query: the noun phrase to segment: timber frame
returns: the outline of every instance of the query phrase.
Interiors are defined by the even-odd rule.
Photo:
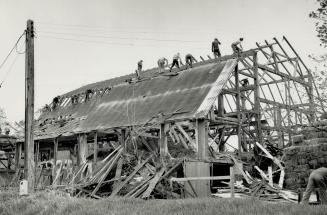
[[[196,61],[195,66],[232,59],[236,59],[237,64],[232,75],[221,92],[217,96],[217,100],[205,119],[195,118],[176,121],[170,121],[162,116],[161,123],[152,123],[144,125],[112,129],[108,129],[104,131],[93,131],[88,134],[78,134],[68,137],[58,137],[52,140],[54,147],[54,156],[58,145],[58,139],[78,142],[78,163],[82,163],[86,159],[84,154],[86,150],[85,142],[90,141],[94,143],[94,161],[98,160],[96,153],[98,139],[111,135],[119,137],[121,144],[126,147],[127,142],[135,142],[135,136],[141,137],[143,144],[146,138],[153,138],[158,139],[158,153],[162,156],[167,156],[169,152],[167,145],[168,139],[175,143],[180,143],[184,148],[196,151],[198,159],[205,159],[214,148],[221,152],[225,151],[225,145],[231,136],[236,135],[238,143],[237,149],[241,152],[246,152],[252,150],[256,142],[262,143],[267,140],[281,149],[291,141],[290,135],[303,126],[312,124],[319,113],[323,111],[322,105],[319,104],[319,94],[312,78],[312,74],[287,39],[283,36],[283,40],[287,48],[283,47],[281,42],[274,38],[272,42],[265,41],[263,45],[256,42],[256,48],[245,51],[240,54],[227,55],[219,58],[212,58],[208,55],[209,60],[200,57],[202,61]],[[43,142],[50,142],[46,138]]]

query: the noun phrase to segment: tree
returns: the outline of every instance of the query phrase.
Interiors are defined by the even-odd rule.
[[[318,34],[317,35],[320,40],[321,44],[321,46],[327,47],[327,0],[317,0],[318,4],[319,2],[319,6],[315,11],[311,11],[309,15],[310,18],[312,18],[316,20],[316,30]]]
[[[7,119],[4,111],[0,106],[0,134],[4,132],[4,126],[5,128],[7,121],[6,123],[6,119]]]
[[[323,103],[323,106],[326,107],[327,101],[327,74],[326,70],[327,66],[327,54],[316,56],[312,54],[308,56],[316,63],[316,65],[313,71],[312,70],[313,77],[320,94],[320,101],[324,102]],[[314,11],[309,12],[309,17],[316,20],[315,27],[316,25],[317,36],[320,40],[320,45],[325,48],[327,47],[327,0],[317,0],[318,5],[319,4],[318,8]]]

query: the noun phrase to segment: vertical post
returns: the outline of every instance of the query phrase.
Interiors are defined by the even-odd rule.
[[[20,168],[20,163],[22,148],[22,144],[18,142],[16,142],[16,147],[15,156],[16,170],[17,172]]]
[[[35,166],[37,167],[39,159],[39,141],[35,141],[35,151],[36,149],[35,154]]]
[[[234,198],[235,194],[234,196],[234,183],[235,179],[234,168],[232,165],[230,168],[230,184],[231,194],[231,198]]]
[[[168,128],[168,124],[164,123],[162,123],[160,129],[160,136],[159,143],[160,153],[160,157],[163,158],[168,154],[167,137],[166,132]]]
[[[309,97],[310,109],[311,113],[310,111],[309,123],[311,122],[312,124],[315,120],[315,104],[313,96],[313,78],[311,73],[309,73],[308,82],[310,86],[308,90]]]
[[[206,159],[208,156],[208,129],[207,120],[203,119],[197,119],[196,122],[196,130],[197,128],[196,137],[198,151],[197,158],[200,159]]]
[[[58,138],[54,138],[54,154],[53,152],[54,158],[53,156],[54,162],[54,167],[56,167],[56,165],[58,157]]]
[[[286,83],[285,81],[285,100],[287,111],[287,129],[288,137],[288,141],[290,144],[292,139],[291,136],[291,112],[290,105],[291,107],[290,96],[290,83],[289,79]]]
[[[12,153],[8,152],[6,154],[8,160],[6,161],[8,161],[7,166],[9,171],[11,168],[11,162],[12,164],[11,159],[11,154]]]
[[[121,130],[121,144],[123,148],[125,154],[126,150],[126,129],[124,128],[122,129]]]
[[[52,180],[54,180],[56,176],[56,167],[58,155],[58,138],[54,138],[53,143],[53,156],[54,164],[52,170]],[[54,181],[50,182],[53,183],[53,182]]]
[[[257,140],[261,145],[262,143],[262,133],[261,122],[260,97],[259,85],[258,72],[258,66],[257,57],[257,53],[255,52],[253,56],[253,60],[254,82],[255,87],[254,92],[254,108],[256,115],[256,128]]]
[[[278,107],[276,107],[276,126],[277,130],[278,142],[278,146],[279,148],[283,148],[283,134],[281,128],[282,130],[282,120],[281,109]]]
[[[94,164],[95,166],[97,162],[98,150],[98,144],[97,139],[98,135],[97,131],[95,131],[94,136],[94,149],[93,147],[94,151],[94,162],[93,160]]]
[[[223,93],[222,93],[218,95],[218,114],[216,114],[220,117],[223,117],[224,115],[224,98]],[[219,146],[219,151],[221,152],[225,151],[225,146],[224,139],[225,129],[220,129],[219,134],[219,139],[221,140]]]
[[[218,95],[218,115],[219,117],[223,117],[224,111],[224,98],[222,93]]]
[[[25,152],[24,160],[25,158],[24,165],[24,177],[28,182],[28,192],[33,194],[34,190],[35,178],[34,171],[35,173],[34,152],[34,141],[33,132],[34,110],[34,34],[33,23],[32,19],[27,21],[26,37],[26,41],[25,64],[25,141],[24,154]]]
[[[87,144],[87,135],[85,134],[79,134],[78,137],[78,160],[77,158],[78,162],[78,166],[80,166],[82,164],[86,163],[87,149],[88,151]]]
[[[234,71],[235,83],[235,88],[237,93],[236,94],[236,104],[237,114],[238,124],[237,128],[238,140],[238,149],[240,153],[242,149],[242,136],[241,132],[242,128],[241,129],[242,121],[241,116],[240,99],[240,94],[239,79],[238,66],[237,64]]]

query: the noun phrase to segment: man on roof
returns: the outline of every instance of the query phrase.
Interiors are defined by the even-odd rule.
[[[326,167],[322,167],[312,171],[309,177],[307,186],[302,200],[301,203],[307,204],[309,201],[310,196],[313,191],[317,190],[318,192],[321,203],[322,204],[327,205],[327,169]]]
[[[186,66],[192,68],[192,63],[195,62],[196,62],[196,60],[192,54],[188,54],[185,56],[185,60]]]
[[[140,77],[140,73],[142,70],[143,64],[143,60],[139,60],[141,61],[138,61],[137,66],[137,70],[135,70],[136,74],[136,78],[139,79]]]
[[[179,62],[181,62],[180,53],[179,52],[173,56],[173,59],[172,64],[170,68],[170,73],[175,65],[180,71]]]
[[[157,65],[158,63],[159,73],[162,73],[164,70],[167,65],[168,67],[168,61],[165,57],[163,57],[159,59],[158,58]]]
[[[243,51],[242,42],[243,42],[243,38],[240,38],[240,39],[232,43],[231,46],[234,54],[239,54]]]
[[[214,55],[215,59],[217,57],[221,57],[220,48],[219,50],[219,45],[221,45],[220,41],[219,41],[216,37],[212,43],[212,51]]]

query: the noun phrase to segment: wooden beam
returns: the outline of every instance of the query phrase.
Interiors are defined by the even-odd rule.
[[[110,165],[104,173],[102,177],[101,175],[101,178],[96,187],[93,191],[91,195],[91,196],[96,194],[97,190],[98,191],[102,184],[105,179],[116,163],[117,161],[120,157],[123,151],[122,147],[117,153],[113,159],[112,160]]]
[[[93,151],[94,157],[93,162],[95,166],[96,166],[98,154],[98,143],[97,138],[98,140],[98,135],[97,131],[95,131],[94,136],[94,149],[93,147],[94,153]]]
[[[234,183],[235,179],[234,172],[234,168],[232,165],[230,168],[230,177],[229,175],[230,179],[230,184],[231,194],[231,198],[234,198],[235,197],[234,190]]]
[[[22,143],[16,142],[15,155],[15,161],[16,167],[16,171],[20,170],[20,164],[22,149]]]
[[[273,105],[276,106],[280,107],[278,108],[282,108],[286,109],[290,107],[291,110],[299,110],[300,107],[310,106],[310,104],[308,103],[299,104],[289,105],[284,104],[279,102],[273,101],[267,99],[261,98],[259,98],[260,102]]]
[[[196,145],[192,139],[188,134],[182,127],[181,125],[177,123],[175,127],[179,130],[188,141],[190,145],[194,148],[196,148]]]
[[[78,151],[77,155],[78,154],[77,158],[78,166],[82,165],[82,164],[86,163],[87,152],[88,148],[87,143],[87,135],[85,134],[79,134],[77,139],[78,143]]]
[[[54,152],[53,154],[54,158],[53,156],[54,162],[54,167],[56,167],[57,160],[58,156],[58,138],[54,138],[54,140],[53,145],[54,143],[53,148]]]
[[[224,101],[223,94],[219,94],[218,97],[218,114],[216,114],[220,117],[223,117],[224,113]]]
[[[206,177],[200,176],[198,177],[194,177],[178,178],[173,177],[169,180],[173,182],[180,182],[193,181],[210,180],[230,180],[231,178],[231,176],[213,176],[209,177],[211,176]]]
[[[257,52],[253,57],[253,65],[254,69],[253,70],[255,78],[254,81],[255,88],[254,91],[254,110],[256,113],[255,118],[256,116],[256,121],[257,125],[256,126],[256,130],[257,134],[256,135],[259,143],[262,143],[262,136],[261,119],[260,100],[259,82],[258,71]]]
[[[169,125],[165,123],[162,123],[160,129],[160,134],[159,145],[160,153],[160,157],[163,158],[168,155],[167,137],[166,132],[168,131],[168,127]]]
[[[242,148],[241,146],[242,144],[242,137],[241,132],[242,134],[241,121],[242,120],[241,118],[242,116],[240,112],[241,112],[240,95],[240,88],[239,83],[240,85],[239,77],[238,64],[235,68],[234,74],[235,82],[235,90],[237,93],[235,97],[236,97],[236,102],[237,120],[237,127],[238,145],[238,149],[240,153]]]
[[[124,128],[122,129],[121,130],[121,144],[123,148],[124,153],[126,153],[126,129]]]
[[[264,65],[258,64],[258,68],[261,68],[259,69],[264,70],[276,75],[281,76],[279,77],[288,78],[286,79],[291,80],[301,84],[305,86],[309,86],[309,84],[303,80],[300,79],[289,75],[275,70],[269,67]]]
[[[275,108],[276,122],[275,127],[279,128],[278,129],[277,132],[278,138],[278,142],[277,144],[279,148],[284,148],[284,136],[281,130],[280,130],[282,126],[282,120],[281,109],[277,107]]]
[[[35,166],[37,167],[38,166],[39,158],[39,141],[35,141]]]
[[[148,198],[159,181],[160,181],[161,177],[163,174],[165,170],[165,169],[163,166],[155,175],[153,179],[149,182],[149,185],[146,191],[143,193],[142,198]]]
[[[197,119],[196,122],[196,131],[197,129],[196,135],[196,139],[197,147],[198,151],[197,156],[198,159],[206,159],[208,155],[208,135],[207,137],[208,131],[207,120],[203,119]]]
[[[118,179],[114,182],[113,189],[115,189],[121,181],[121,177],[123,162],[123,157],[120,157],[117,163],[116,173],[115,174],[115,178],[116,178]]]
[[[234,95],[238,93],[234,90],[236,89],[231,89],[227,88],[222,90],[222,94],[230,94]]]
[[[140,169],[154,156],[152,155],[149,156],[149,157],[140,164],[134,168],[134,171],[122,182],[114,189],[109,197],[110,198],[114,197],[121,190],[127,182],[129,182]]]
[[[254,85],[249,85],[245,87],[239,87],[239,90],[242,92],[246,91],[255,90],[256,86]],[[234,94],[237,94],[237,92],[236,88],[232,88],[234,89],[224,89],[225,92],[230,92]]]
[[[261,83],[258,85],[262,86],[274,84],[282,83],[287,81],[289,81],[284,79],[280,79],[278,80],[271,81],[269,82]]]

